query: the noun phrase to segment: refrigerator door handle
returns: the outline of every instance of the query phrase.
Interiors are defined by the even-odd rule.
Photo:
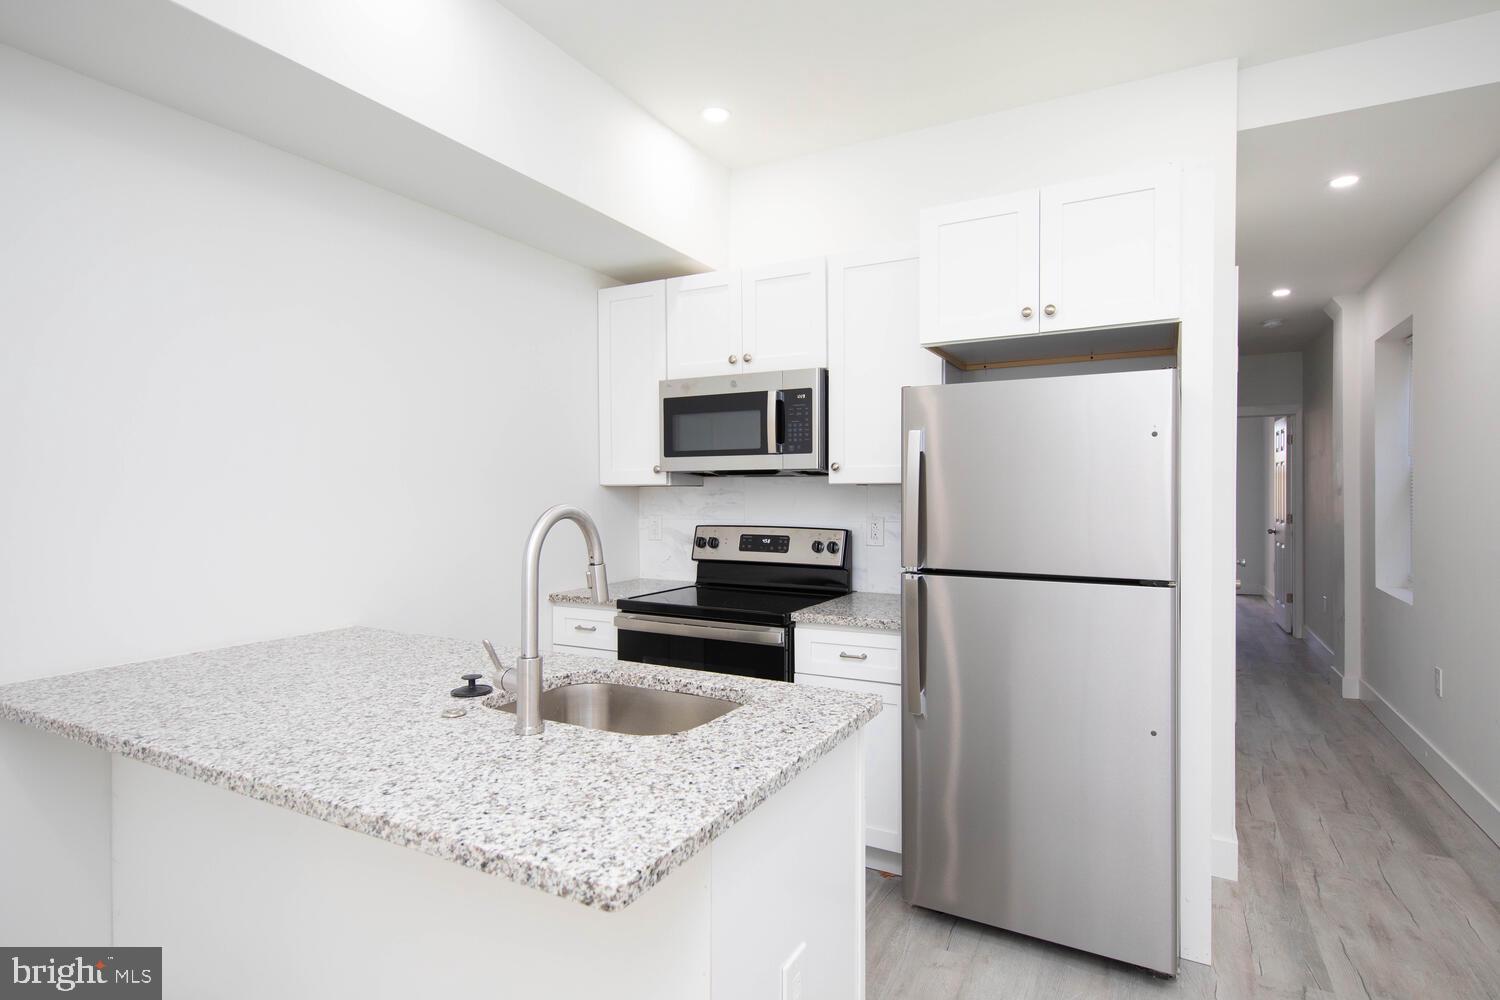
[[[902,612],[902,654],[903,688],[906,710],[914,717],[922,717],[925,712],[925,666],[922,653],[922,630],[920,621],[922,580],[918,574],[903,573],[901,586]]]
[[[921,479],[922,465],[925,449],[925,430],[918,428],[907,430],[902,487],[902,566],[908,568],[917,568],[921,565],[919,549],[919,535],[921,523]]]

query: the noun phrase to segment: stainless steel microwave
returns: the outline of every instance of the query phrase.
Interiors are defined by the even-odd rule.
[[[739,374],[660,382],[661,470],[707,474],[823,474],[827,472],[827,369],[819,368],[772,372]]]

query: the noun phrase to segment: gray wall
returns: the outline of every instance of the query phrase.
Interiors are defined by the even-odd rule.
[[[1303,456],[1304,464],[1304,617],[1306,631],[1340,658],[1343,653],[1344,596],[1343,495],[1338,481],[1334,450],[1334,380],[1333,333],[1331,329],[1312,341],[1304,353],[1303,376],[1304,406]]]

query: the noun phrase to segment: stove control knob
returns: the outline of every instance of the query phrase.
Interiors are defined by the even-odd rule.
[[[719,540],[717,536],[707,538],[707,543],[708,547],[715,549],[719,547]]]
[[[707,541],[704,536],[697,536],[695,539],[695,546],[700,549],[706,547]]]
[[[828,554],[838,554],[840,547],[838,541],[829,541],[826,547]]]
[[[815,553],[822,553],[825,547],[823,542],[820,540],[814,540],[811,544],[812,551]]]

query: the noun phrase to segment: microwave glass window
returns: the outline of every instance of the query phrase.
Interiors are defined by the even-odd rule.
[[[678,414],[673,419],[673,435],[677,450],[692,453],[759,450],[764,424],[762,414],[756,410],[735,410],[719,412],[695,412]]]

